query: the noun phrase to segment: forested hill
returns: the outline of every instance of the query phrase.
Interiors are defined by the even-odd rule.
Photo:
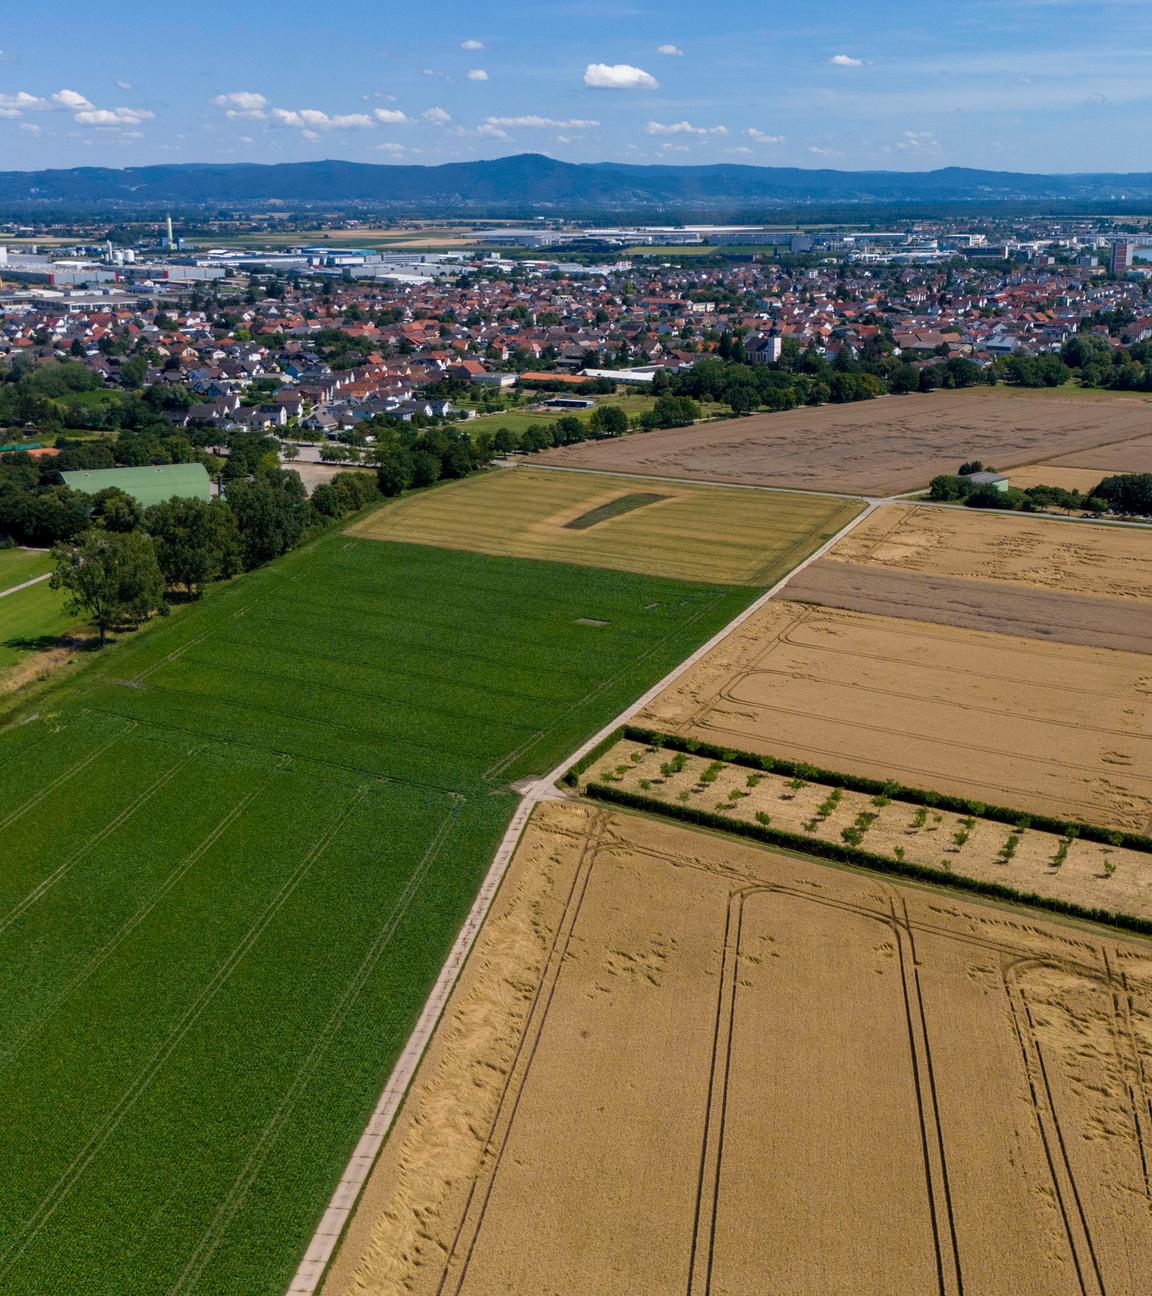
[[[753,205],[770,208],[822,203],[1094,202],[1117,203],[1152,198],[1152,173],[1044,175],[948,168],[925,172],[847,171],[731,165],[691,166],[640,166],[612,163],[570,164],[533,153],[495,159],[433,166],[383,165],[332,160],[283,164],[191,164],[0,173],[0,207],[110,205],[139,209],[158,204],[189,206],[258,203],[277,200],[301,203],[358,203],[482,211],[559,207],[609,211],[653,207],[718,208]]]

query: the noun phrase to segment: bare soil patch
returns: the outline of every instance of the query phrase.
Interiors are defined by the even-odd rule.
[[[933,575],[984,579],[1026,585],[1034,588],[1152,602],[1152,531],[1029,515],[990,514],[971,509],[889,505],[878,509],[832,549],[829,560]]]
[[[1152,948],[1001,906],[973,903],[648,819],[555,802],[537,808],[505,884],[496,921],[489,923],[453,997],[329,1278],[326,1296],[568,1296],[667,1296],[668,1292],[819,1296],[970,1291],[1080,1296],[1085,1271],[1113,1296],[1142,1294],[1152,1237],[1147,1113],[1152,1062]]]
[[[790,580],[786,593],[791,601],[1052,641],[1143,653],[1152,648],[1152,604],[1022,587],[1003,582],[923,574],[822,559]]]
[[[873,401],[754,416],[565,447],[544,454],[542,462],[575,467],[748,484],[878,495],[906,493],[924,485],[936,474],[954,472],[965,459],[980,458],[1000,469],[1129,439],[1147,431],[1152,415],[1148,402],[1119,399],[1103,400],[1000,398],[992,391],[986,390],[883,398]]]
[[[1146,832],[1152,823],[1152,657],[786,602],[767,604],[639,714],[637,723],[658,731],[693,734],[727,747],[814,762],[824,768],[877,777],[1021,809]]]

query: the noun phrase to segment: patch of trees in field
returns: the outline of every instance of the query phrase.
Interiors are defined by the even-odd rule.
[[[1099,516],[1109,512],[1122,516],[1152,517],[1152,474],[1123,474],[1106,477],[1087,495],[1079,490],[1040,484],[1023,489],[1011,487],[1001,490],[994,485],[973,480],[973,476],[985,469],[978,460],[962,466],[957,474],[942,474],[931,480],[928,499],[937,502],[963,503],[967,507],[1011,510],[1028,512],[1062,510],[1070,513],[1083,511]]]

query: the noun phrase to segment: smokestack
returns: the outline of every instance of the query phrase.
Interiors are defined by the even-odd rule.
[[[170,249],[174,244],[174,240],[173,225],[170,213],[167,217],[166,225],[167,231],[167,245]]]

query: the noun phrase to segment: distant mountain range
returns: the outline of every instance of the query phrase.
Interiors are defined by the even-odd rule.
[[[1002,202],[1119,203],[1152,199],[1152,173],[1110,174],[1026,174],[950,167],[927,172],[846,171],[738,165],[646,166],[613,163],[571,164],[532,153],[491,160],[429,166],[365,164],[333,160],[282,164],[192,164],[137,167],[0,172],[0,207],[119,207],[124,208],[246,206],[275,202],[319,206],[356,205],[496,214],[555,209],[609,212],[646,209],[772,209],[823,204],[998,203]]]

